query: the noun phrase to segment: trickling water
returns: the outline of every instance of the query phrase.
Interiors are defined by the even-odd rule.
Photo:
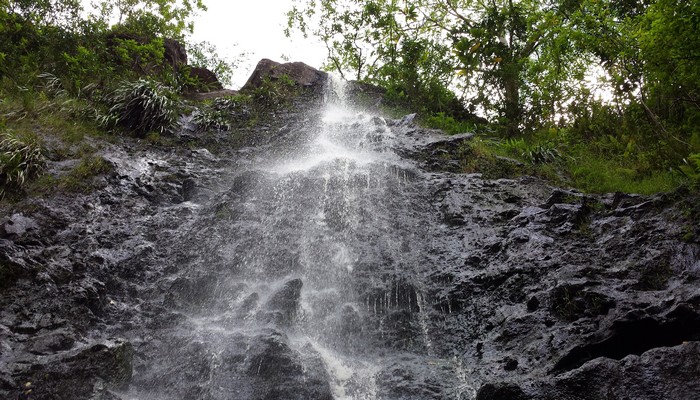
[[[394,153],[396,136],[384,119],[363,113],[342,104],[343,85],[334,80],[327,95],[328,101],[320,117],[297,130],[298,143],[260,156],[234,179],[226,201],[215,207],[215,219],[202,229],[212,233],[183,274],[189,279],[194,275],[203,299],[182,298],[183,303],[198,305],[187,310],[188,320],[173,330],[173,345],[160,350],[167,365],[146,368],[135,396],[144,400],[174,397],[219,399],[238,398],[380,399],[394,397],[383,394],[379,380],[395,379],[387,369],[400,363],[421,364],[428,358],[405,362],[405,354],[432,356],[427,307],[419,273],[428,235],[424,226],[430,223],[421,217],[422,195],[414,181],[415,167]],[[192,394],[170,393],[163,377],[173,380],[192,379]]]

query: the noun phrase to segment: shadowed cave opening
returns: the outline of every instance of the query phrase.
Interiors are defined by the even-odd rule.
[[[578,368],[588,361],[601,357],[620,360],[629,355],[638,355],[655,348],[676,346],[688,341],[695,341],[700,340],[700,316],[692,308],[683,306],[670,313],[665,321],[659,321],[650,317],[629,321],[620,321],[614,324],[613,329],[614,333],[605,340],[595,343],[576,347],[558,361],[550,372],[552,374],[557,374]]]

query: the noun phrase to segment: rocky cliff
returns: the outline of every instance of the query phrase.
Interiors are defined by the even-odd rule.
[[[363,135],[353,162],[332,160],[310,167],[289,166],[311,135],[328,127],[317,96],[275,112],[273,116],[231,132],[181,131],[167,146],[124,137],[104,145],[101,155],[111,167],[91,182],[92,191],[56,193],[3,205],[0,234],[0,397],[11,399],[322,399],[339,398],[424,399],[696,399],[700,390],[700,257],[697,194],[681,191],[648,197],[622,194],[591,195],[552,186],[536,178],[486,179],[480,174],[458,174],[460,146],[472,139],[470,135],[449,136],[414,125],[409,118],[395,120],[366,114],[361,120],[332,122],[334,140],[344,141],[362,129]],[[310,93],[321,93],[319,74],[311,75]],[[60,174],[60,165],[50,165],[49,173]],[[365,162],[379,153],[381,160]]]

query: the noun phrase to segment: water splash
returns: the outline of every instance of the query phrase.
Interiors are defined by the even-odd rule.
[[[234,398],[241,381],[265,375],[261,358],[256,365],[244,367],[234,363],[248,365],[250,351],[244,346],[259,346],[271,334],[278,348],[297,355],[303,367],[302,376],[312,375],[318,359],[325,370],[334,398],[364,400],[380,398],[378,376],[386,367],[385,354],[399,360],[401,348],[429,355],[433,352],[429,329],[428,302],[414,273],[425,242],[418,231],[423,221],[412,213],[421,196],[414,184],[414,165],[395,154],[396,136],[384,119],[353,108],[344,103],[344,83],[334,79],[328,84],[327,102],[316,119],[298,129],[299,140],[292,145],[263,154],[236,177],[229,195],[235,203],[235,210],[212,229],[217,235],[211,239],[216,245],[211,254],[199,255],[202,259],[212,258],[227,266],[211,272],[204,260],[192,269],[205,277],[218,274],[205,299],[187,310],[188,320],[178,332],[207,349],[208,373],[202,382],[212,399]],[[245,348],[245,361],[233,350]]]

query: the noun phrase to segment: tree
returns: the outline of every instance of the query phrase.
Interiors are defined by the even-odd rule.
[[[190,19],[197,10],[207,10],[202,0],[101,0],[95,2],[94,6],[98,13],[100,19],[104,21],[116,20],[118,25],[125,24],[131,21],[147,20],[150,24],[149,29],[151,34],[156,34],[163,37],[182,39],[184,34],[193,32],[193,25]]]
[[[181,38],[192,29],[191,16],[199,9],[205,9],[202,0],[122,0],[116,1],[100,0],[93,3],[94,11],[86,17],[80,0],[0,0],[0,78],[6,77],[14,81],[14,86],[31,87],[39,73],[50,72],[63,79],[66,89],[77,91],[87,84],[96,81],[102,83],[133,71],[134,65],[147,67],[147,73],[153,70],[150,66],[158,64],[163,55],[163,38]]]
[[[319,36],[327,45],[331,70],[353,71],[355,78],[377,83],[397,81],[408,87],[460,89],[465,101],[489,114],[502,117],[507,131],[513,135],[522,128],[524,110],[534,103],[548,102],[548,106],[538,108],[540,118],[547,120],[557,113],[566,95],[564,88],[572,77],[581,77],[585,68],[583,54],[575,52],[569,45],[572,28],[568,25],[571,13],[577,9],[580,1],[494,0],[374,0],[361,4],[340,0],[308,1],[305,6],[293,8],[288,14],[290,27]]]

